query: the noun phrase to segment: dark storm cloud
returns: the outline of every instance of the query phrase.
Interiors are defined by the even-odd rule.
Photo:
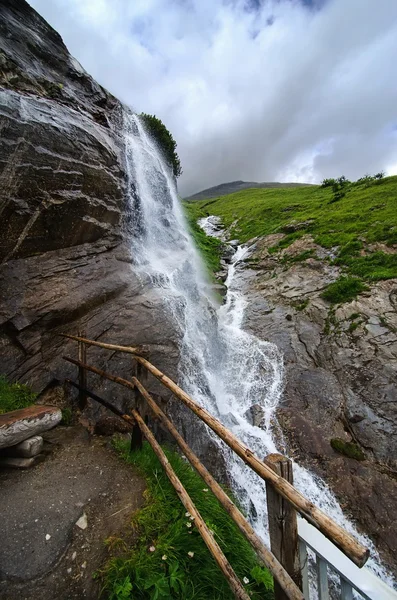
[[[343,174],[352,178],[382,169],[397,173],[397,90],[395,72],[397,57],[397,0],[262,0],[133,0],[32,0],[32,4],[60,33],[72,53],[93,76],[116,95],[136,109],[157,114],[174,133],[184,170],[179,186],[183,195],[221,182],[238,179],[319,181],[324,177]]]

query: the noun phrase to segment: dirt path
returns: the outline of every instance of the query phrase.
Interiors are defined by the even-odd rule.
[[[45,448],[46,455],[43,461],[28,471],[0,470],[0,529],[1,533],[0,556],[0,600],[68,600],[86,598],[91,600],[99,598],[100,585],[92,579],[93,573],[102,566],[108,554],[104,540],[129,530],[131,514],[143,503],[144,480],[134,473],[133,469],[122,462],[108,446],[108,438],[92,437],[80,426],[66,428],[60,427],[47,434]],[[87,527],[83,530],[75,524],[84,513],[87,518]]]

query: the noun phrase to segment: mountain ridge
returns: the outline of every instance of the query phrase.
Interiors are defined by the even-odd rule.
[[[213,198],[252,188],[284,188],[310,186],[314,184],[309,183],[287,182],[248,182],[240,180],[230,182],[226,182],[207,188],[185,198],[186,201],[195,201]]]

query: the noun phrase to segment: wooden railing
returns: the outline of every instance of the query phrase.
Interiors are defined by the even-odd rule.
[[[68,380],[79,392],[79,402],[82,409],[87,395],[132,424],[131,445],[132,449],[141,447],[143,436],[152,447],[185,508],[194,518],[196,527],[227,580],[236,598],[250,600],[248,595],[170,464],[139,410],[140,399],[144,399],[152,412],[161,424],[173,437],[181,450],[194,468],[200,475],[250,543],[261,561],[271,572],[275,581],[275,600],[309,600],[309,587],[307,573],[307,545],[316,552],[313,546],[297,528],[297,513],[337,547],[358,569],[364,565],[369,555],[368,549],[300,493],[293,485],[291,460],[279,455],[272,455],[261,460],[220,422],[149,361],[148,353],[141,347],[129,347],[89,340],[81,335],[75,336],[63,334],[67,338],[77,341],[79,345],[78,360],[64,356],[65,360],[76,365],[79,370],[79,384]],[[255,532],[248,521],[197,457],[143,384],[149,373],[154,376],[218,435],[238,456],[266,482],[271,551]],[[135,360],[131,381],[124,379],[87,364],[86,359],[86,346],[95,346],[116,352],[131,354]],[[124,414],[114,406],[87,389],[86,371],[91,372],[134,391],[135,401],[130,414]],[[317,553],[318,593],[321,600],[328,599],[327,559]],[[342,576],[341,598],[349,600],[352,588],[359,590],[355,584]],[[364,594],[363,598],[373,598]]]

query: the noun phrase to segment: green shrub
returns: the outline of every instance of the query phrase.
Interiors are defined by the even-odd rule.
[[[160,119],[154,115],[150,115],[145,113],[141,113],[140,116],[150,134],[157,142],[163,153],[166,160],[172,167],[174,176],[179,177],[182,173],[182,169],[179,157],[176,151],[177,145],[172,135]]]
[[[148,444],[144,443],[142,450],[129,454],[127,442],[116,441],[116,446],[126,461],[134,465],[146,478],[148,487],[146,492],[147,504],[134,515],[132,525],[136,532],[137,540],[134,547],[126,551],[124,555],[110,559],[103,571],[104,590],[110,600],[123,600],[129,598],[136,600],[168,598],[183,600],[232,600],[233,595],[197,530],[175,492],[157,458]],[[201,479],[177,453],[165,450],[169,461],[191,497],[240,579],[246,577],[250,582],[245,586],[251,598],[273,599],[273,583],[269,572],[260,566],[250,545],[241,534],[234,523]]]
[[[9,383],[5,376],[0,376],[0,414],[27,407],[34,403],[36,395],[28,386],[18,383]]]
[[[333,438],[330,442],[333,449],[337,452],[350,458],[360,461],[365,460],[365,455],[360,447],[356,443],[352,442],[346,442],[339,438]]]
[[[327,286],[327,287],[321,295],[324,299],[333,304],[347,302],[351,301],[361,293],[367,290],[367,288],[360,279],[349,277],[340,277],[339,279]]]

